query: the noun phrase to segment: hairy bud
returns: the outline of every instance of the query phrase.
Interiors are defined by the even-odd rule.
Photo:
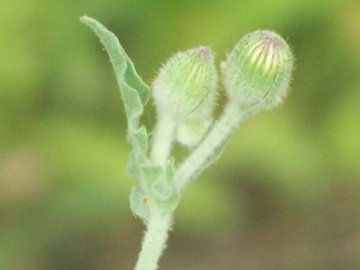
[[[233,50],[227,57],[226,61],[222,63],[221,67],[224,84],[228,95],[230,99],[235,99],[242,109],[253,109],[258,110],[271,108],[281,103],[282,99],[286,95],[290,80],[293,66],[293,55],[286,41],[277,34],[269,31],[257,31],[248,34],[241,38]]]
[[[178,53],[169,60],[160,71],[157,77],[153,83],[153,96],[159,114],[166,114],[171,116],[175,121],[180,122],[184,121],[196,111],[200,109],[204,111],[203,107],[213,103],[206,100],[213,97],[216,90],[217,79],[217,75],[211,50],[206,47],[198,47],[200,48],[191,49],[187,51]]]

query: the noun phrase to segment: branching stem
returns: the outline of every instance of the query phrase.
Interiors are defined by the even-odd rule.
[[[242,122],[248,118],[249,114],[239,110],[238,105],[234,102],[230,102],[226,107],[224,112],[220,119],[215,124],[203,141],[200,144],[180,166],[175,172],[174,179],[179,189],[182,190],[200,173],[212,162],[218,158],[224,146]]]

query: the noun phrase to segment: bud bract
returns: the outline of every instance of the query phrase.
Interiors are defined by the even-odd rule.
[[[286,41],[276,33],[268,31],[257,31],[248,34],[241,38],[233,50],[227,57],[226,61],[222,63],[221,67],[224,84],[229,98],[235,100],[242,109],[253,109],[258,110],[270,108],[280,103],[287,92],[291,76],[293,65],[293,55]]]
[[[187,51],[178,53],[169,60],[160,71],[153,83],[153,95],[158,114],[166,114],[171,116],[175,121],[180,123],[186,119],[199,109],[204,110],[203,106],[209,106],[208,110],[212,110],[209,105],[214,102],[208,102],[208,99],[214,98],[216,89],[217,79],[217,75],[213,57],[211,50],[205,47],[195,48]]]
[[[177,131],[176,138],[179,143],[190,148],[191,148],[199,144],[200,140],[201,141],[208,130],[213,121],[212,122],[212,117],[207,115],[199,115],[192,117],[178,126]]]

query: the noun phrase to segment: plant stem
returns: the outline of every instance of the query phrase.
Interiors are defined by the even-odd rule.
[[[175,130],[176,125],[174,120],[165,114],[159,114],[159,118],[153,135],[152,142],[152,149],[150,157],[154,164],[164,167],[166,166],[172,146]]]
[[[168,237],[168,232],[171,226],[171,215],[160,215],[156,213],[151,213],[147,226],[147,230],[144,237],[140,254],[136,265],[135,270],[156,270],[157,268],[159,259],[166,245],[167,235]]]
[[[212,162],[218,158],[225,144],[231,137],[241,123],[249,117],[250,112],[246,112],[240,111],[238,104],[230,101],[223,114],[202,142],[178,168],[175,173],[174,178],[175,181],[178,186],[179,190],[183,190],[188,184]]]
[[[157,270],[158,262],[163,251],[166,246],[166,242],[169,230],[170,230],[172,218],[171,214],[159,214],[156,209],[152,208],[150,211],[150,217],[146,224],[147,228],[142,244],[142,247],[136,265],[135,270]],[[159,114],[159,118],[152,139],[152,146],[150,156],[151,161],[155,164],[165,168],[171,151],[176,125],[172,118],[165,114]]]

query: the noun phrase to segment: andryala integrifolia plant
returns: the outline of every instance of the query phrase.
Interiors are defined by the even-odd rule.
[[[226,143],[244,120],[257,113],[279,105],[287,92],[293,66],[293,56],[287,43],[276,33],[269,31],[256,31],[243,36],[221,65],[221,77],[228,99],[218,120],[213,120],[213,113],[218,85],[217,73],[212,52],[208,47],[201,47],[178,53],[169,60],[160,70],[151,87],[144,83],[135,70],[134,65],[121,46],[115,35],[94,19],[84,16],[80,20],[92,29],[100,39],[110,57],[116,75],[128,120],[128,140],[133,147],[126,172],[137,179],[137,183],[132,189],[130,196],[130,205],[134,214],[143,220],[147,228],[135,270],[157,270],[158,261],[165,247],[168,233],[173,223],[173,213],[179,202],[181,193],[204,169],[220,156]],[[151,133],[139,122],[150,95],[150,88],[157,115],[157,123]],[[175,163],[175,159],[172,153],[172,145],[177,142],[188,148],[190,152],[187,158],[179,164]]]

